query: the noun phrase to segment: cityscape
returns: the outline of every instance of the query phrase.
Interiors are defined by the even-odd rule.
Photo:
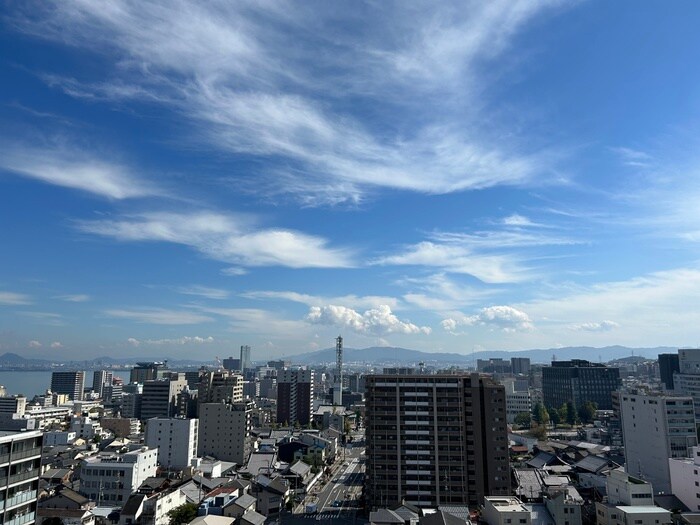
[[[0,525],[700,525],[700,307],[700,158],[700,2],[511,0],[378,1],[267,0],[9,0],[0,14]]]

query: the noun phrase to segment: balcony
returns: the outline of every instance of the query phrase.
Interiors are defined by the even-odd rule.
[[[11,485],[15,483],[37,478],[38,478],[39,474],[39,468],[28,471],[19,473],[9,476],[9,484]]]
[[[17,516],[15,518],[5,521],[4,525],[23,525],[27,523],[31,522],[35,520],[35,512],[30,512],[25,514]]]
[[[18,460],[35,456],[40,456],[42,448],[38,447],[28,449],[19,451],[12,452],[11,455],[12,461],[14,462]]]
[[[6,499],[5,502],[5,508],[6,510],[17,505],[35,500],[37,497],[37,490],[32,490],[30,491],[24,491]]]

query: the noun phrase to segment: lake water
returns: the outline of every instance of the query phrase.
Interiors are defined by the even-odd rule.
[[[33,398],[36,395],[42,394],[50,387],[52,371],[0,371],[0,385],[5,386],[8,395],[23,394],[29,399]]]

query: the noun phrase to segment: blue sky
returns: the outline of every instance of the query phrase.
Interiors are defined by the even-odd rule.
[[[349,346],[394,345],[429,351],[513,350],[576,345],[694,345],[700,342],[700,314],[694,306],[700,296],[700,147],[700,71],[697,66],[699,4],[692,2],[367,2],[95,2],[10,3],[1,17],[0,104],[0,349],[28,356],[78,358],[100,355],[198,357],[226,356],[243,344],[252,345],[255,360],[329,347],[340,332]]]

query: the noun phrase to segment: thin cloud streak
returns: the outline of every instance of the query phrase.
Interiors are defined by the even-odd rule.
[[[497,131],[498,140],[488,138],[492,118],[483,118],[472,109],[485,89],[481,66],[507,50],[513,37],[533,18],[558,6],[559,2],[491,2],[466,9],[460,5],[415,5],[408,10],[376,5],[369,8],[365,43],[359,46],[354,35],[322,22],[338,14],[317,4],[312,18],[304,6],[233,3],[190,4],[115,2],[99,6],[78,0],[58,3],[14,20],[15,26],[28,33],[78,47],[90,46],[114,57],[116,78],[85,80],[52,75],[45,81],[72,96],[97,100],[146,102],[166,105],[194,122],[199,141],[227,152],[282,160],[266,182],[264,172],[256,177],[267,190],[297,193],[305,204],[357,202],[364,191],[374,188],[390,188],[436,194],[506,185],[542,184],[550,178],[555,158],[548,153],[522,151],[517,139],[508,144]],[[388,107],[400,104],[392,119],[385,119],[387,129],[371,129],[330,94],[319,97],[324,85],[341,86],[376,105]],[[327,49],[316,61],[308,61],[305,51]],[[431,101],[431,114],[426,113],[422,105],[427,95]],[[314,27],[298,38],[299,27]]]

